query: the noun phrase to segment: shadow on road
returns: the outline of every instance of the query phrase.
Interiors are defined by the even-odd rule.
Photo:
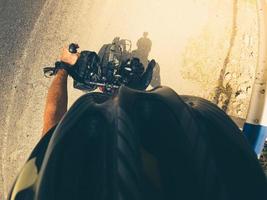
[[[144,66],[145,68],[147,67],[149,62],[148,58],[152,47],[152,42],[148,37],[148,32],[144,32],[142,37],[137,41],[137,49],[133,50],[131,54],[132,54],[132,58],[133,57],[139,58],[141,62]],[[153,88],[161,85],[160,71],[160,67],[158,63],[157,63],[155,68],[154,68],[152,80],[150,85],[153,87]]]

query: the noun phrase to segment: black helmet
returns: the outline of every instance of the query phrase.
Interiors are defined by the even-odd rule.
[[[202,199],[246,199],[264,199],[266,190],[266,179],[255,154],[237,127],[227,115],[216,106],[206,100],[197,97],[185,96],[179,96],[171,89],[163,87],[147,92],[134,90],[125,87],[121,87],[117,96],[112,98],[99,93],[93,93],[82,96],[72,107],[61,121],[44,140],[39,143],[28,160],[13,187],[9,199],[60,200],[58,199],[71,200],[76,199],[107,200],[185,199],[189,200]],[[47,148],[37,148],[43,143]],[[44,158],[37,157],[38,150]]]

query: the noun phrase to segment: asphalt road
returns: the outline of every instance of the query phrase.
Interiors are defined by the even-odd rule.
[[[7,193],[8,187],[10,187],[11,181],[8,177],[7,173],[12,174],[12,178],[14,178],[14,174],[19,170],[14,167],[19,164],[9,165],[12,159],[6,155],[10,155],[18,149],[24,149],[20,144],[24,141],[21,136],[15,136],[17,131],[11,130],[19,120],[18,116],[24,110],[27,103],[21,99],[25,99],[24,93],[26,96],[28,91],[21,93],[22,84],[16,80],[16,76],[21,73],[21,66],[18,62],[23,55],[29,37],[40,14],[40,12],[46,0],[41,0],[35,1],[31,0],[27,1],[0,0],[0,42],[1,46],[0,51],[0,83],[1,87],[0,94],[1,98],[0,103],[0,164],[0,199],[4,199]],[[23,104],[19,105],[19,112],[14,115],[14,114],[8,118],[7,115],[13,108],[11,106],[11,102],[19,98],[21,98],[20,102]],[[10,141],[11,138],[7,136],[9,129],[15,137],[14,141]],[[27,75],[19,78],[27,79],[30,75],[26,71]],[[28,152],[25,148],[21,153],[23,155]],[[21,158],[21,161],[26,158]],[[19,86],[15,85],[16,82]],[[15,168],[14,172],[11,171]]]
[[[0,3],[0,25],[1,29],[0,34],[0,67],[1,100],[0,107],[0,161],[1,165],[0,172],[0,200],[5,197],[22,165],[34,146],[40,138],[44,102],[46,93],[50,80],[44,79],[42,73],[42,67],[52,65],[57,58],[59,53],[59,48],[75,40],[72,29],[75,29],[75,22],[81,18],[73,17],[72,13],[79,13],[78,7],[82,5],[82,1],[68,1],[37,0],[39,1],[2,0]],[[91,9],[92,4],[87,2],[85,8]],[[67,15],[66,13],[71,13],[71,15]]]
[[[217,0],[184,1],[170,0],[145,0],[126,1],[122,0],[78,0],[74,1],[66,0],[62,1],[44,0],[0,0],[0,131],[0,200],[4,199],[21,167],[40,138],[43,111],[46,93],[51,80],[43,78],[42,67],[52,65],[58,57],[60,48],[72,42],[78,43],[82,49],[86,49],[98,51],[103,44],[111,41],[116,36],[132,40],[135,49],[135,43],[142,35],[143,31],[148,31],[153,43],[150,58],[155,58],[160,64],[163,84],[174,88],[177,92],[191,94],[205,97],[214,89],[212,83],[216,82],[228,48],[229,34],[231,27],[232,14],[227,12],[232,9],[232,0],[223,1]],[[239,18],[237,38],[230,60],[242,66],[247,74],[254,71],[256,57],[247,55],[257,55],[257,39],[256,25],[255,5],[246,1],[240,1],[238,14]],[[187,70],[200,64],[212,68],[206,68],[211,72],[207,76],[210,80],[205,80],[201,77],[195,77],[191,80],[184,80],[180,72],[180,66],[184,66]],[[71,88],[72,81],[69,79],[69,107],[82,93]],[[242,103],[242,116],[246,111],[249,93],[236,103]],[[193,70],[199,72],[200,67]],[[248,40],[248,44],[244,42],[243,40]]]

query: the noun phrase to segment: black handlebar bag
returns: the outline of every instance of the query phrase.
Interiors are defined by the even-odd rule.
[[[96,82],[100,80],[101,80],[101,71],[99,63],[100,63],[100,60],[98,56],[95,52],[87,51],[82,51],[79,58],[74,66],[75,72],[79,78],[78,80],[75,76],[74,79],[74,88],[86,91],[92,91],[96,89],[98,87],[95,85],[89,83],[91,82]]]

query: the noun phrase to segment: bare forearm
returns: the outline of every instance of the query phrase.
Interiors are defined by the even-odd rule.
[[[67,78],[68,76],[66,71],[64,70],[60,70],[55,77],[48,91],[45,109],[44,116],[44,123],[43,132],[42,130],[43,135],[51,128],[57,124],[61,119],[67,110],[68,97],[67,92]]]

